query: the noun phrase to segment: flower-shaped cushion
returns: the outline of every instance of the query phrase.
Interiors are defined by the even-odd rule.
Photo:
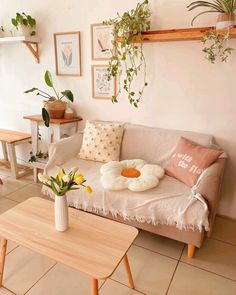
[[[108,190],[120,190],[127,189],[138,192],[144,191],[155,187],[159,184],[159,180],[164,176],[164,169],[158,165],[151,165],[140,159],[134,160],[125,160],[120,162],[116,161],[112,161],[103,165],[100,170],[101,174],[101,182],[104,188]]]

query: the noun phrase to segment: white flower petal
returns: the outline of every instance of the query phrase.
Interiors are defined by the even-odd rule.
[[[126,168],[137,168],[135,169],[139,170],[147,163],[143,160],[139,159],[136,159],[132,160],[125,160],[119,163],[124,163],[126,166]]]
[[[127,188],[128,187],[126,178],[122,177],[122,176],[110,175],[103,175],[101,178],[101,182],[104,188],[108,190],[114,190],[114,191],[118,190],[122,190]]]
[[[140,172],[141,172],[142,177],[144,175],[152,175],[158,177],[159,179],[163,177],[165,173],[164,169],[161,166],[157,165],[145,164],[147,165],[144,165]]]
[[[102,175],[106,174],[110,174],[111,172],[119,170],[121,171],[123,166],[121,163],[121,162],[116,161],[112,161],[110,162],[109,162],[103,165],[100,169],[100,171]]]
[[[135,178],[129,183],[128,188],[129,189],[132,191],[140,192],[156,187],[159,183],[159,179],[157,177],[153,176],[145,176],[147,177],[143,177]]]

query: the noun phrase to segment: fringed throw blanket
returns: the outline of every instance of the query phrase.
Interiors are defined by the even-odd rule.
[[[116,192],[104,190],[100,182],[100,170],[101,164],[96,162],[81,160],[74,158],[61,167],[56,167],[47,171],[48,175],[53,175],[61,168],[68,170],[77,165],[93,189],[93,193],[89,196],[81,190],[71,191],[67,193],[68,204],[76,208],[91,212],[107,215],[110,213],[115,217],[120,216],[125,220],[134,220],[140,222],[146,222],[155,225],[172,225],[182,230],[197,229],[200,231],[204,228],[207,232],[209,230],[208,217],[208,209],[205,201],[200,194],[195,194],[196,185],[192,190],[176,179],[166,176],[161,180],[159,186],[150,190],[142,192],[134,192],[126,190]],[[53,198],[53,193],[47,187],[43,187],[43,193],[48,195]]]

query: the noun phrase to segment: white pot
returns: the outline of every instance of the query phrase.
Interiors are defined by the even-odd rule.
[[[66,196],[59,196],[55,195],[54,212],[55,224],[56,230],[62,232],[67,230],[68,228],[69,223],[68,210],[68,206]]]
[[[233,13],[223,13],[219,14],[216,25],[216,30],[226,29],[231,28],[234,26],[235,20],[235,14]]]
[[[20,25],[18,28],[18,32],[19,36],[23,36],[30,37],[33,30],[34,31],[34,29],[32,29],[32,28],[28,26]]]

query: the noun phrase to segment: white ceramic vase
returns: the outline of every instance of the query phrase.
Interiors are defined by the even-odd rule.
[[[68,206],[66,196],[59,196],[55,195],[54,212],[55,224],[56,230],[62,232],[67,230],[68,228],[69,223],[68,210]]]
[[[23,36],[30,37],[33,30],[32,28],[28,26],[20,25],[18,28],[18,35]]]

